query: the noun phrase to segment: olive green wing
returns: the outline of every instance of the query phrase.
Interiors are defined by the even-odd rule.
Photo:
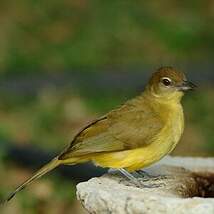
[[[111,112],[108,116],[110,122],[109,131],[113,137],[123,143],[123,147],[126,149],[132,149],[142,147],[147,145],[153,142],[164,126],[164,122],[158,114],[146,103],[142,103],[142,105],[128,105],[124,106],[118,111]]]
[[[69,147],[58,157],[61,159],[66,159],[68,158],[86,155],[92,153],[119,151],[128,149],[132,149],[144,146],[152,142],[152,139],[159,133],[163,126],[163,125],[159,117],[152,110],[152,109],[145,104],[143,108],[133,105],[129,105],[127,104],[111,112],[105,116],[93,122],[80,131],[74,138]]]
[[[123,143],[116,139],[111,135],[109,133],[109,123],[108,118],[105,116],[95,121],[94,121],[85,127],[75,136],[73,140],[69,146],[59,157],[59,159],[65,159],[73,157],[81,156],[86,155],[90,153],[107,152],[114,151],[123,150]]]

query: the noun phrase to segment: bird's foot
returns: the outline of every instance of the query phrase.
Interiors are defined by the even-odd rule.
[[[119,169],[119,170],[121,173],[122,174],[127,178],[128,178],[131,183],[140,188],[157,188],[163,186],[163,184],[146,184],[142,182],[148,181],[151,179],[149,178],[142,178],[142,175],[139,179],[139,173],[137,178],[136,176],[137,175],[136,173],[132,173],[132,174],[127,171],[124,169]]]
[[[153,175],[149,174],[146,172],[142,170],[137,170],[139,171],[135,171],[133,174],[134,176],[139,178],[143,180],[143,181],[156,180],[161,180],[169,178],[169,176],[165,175]]]

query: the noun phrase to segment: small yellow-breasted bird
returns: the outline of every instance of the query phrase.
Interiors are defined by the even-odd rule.
[[[9,201],[18,192],[35,180],[61,164],[72,165],[84,162],[91,161],[100,166],[117,169],[129,177],[129,172],[141,169],[150,165],[158,161],[173,150],[180,139],[184,128],[184,120],[183,109],[181,103],[181,99],[185,92],[192,89],[196,86],[187,80],[184,74],[171,67],[162,67],[153,74],[143,93],[139,96],[128,101],[120,107],[113,110],[83,128],[73,139],[70,145],[59,155],[43,167],[13,192],[9,196],[5,201]]]

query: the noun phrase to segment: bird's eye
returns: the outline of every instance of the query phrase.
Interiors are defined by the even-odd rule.
[[[163,78],[162,81],[162,83],[166,86],[172,85],[171,84],[171,79],[167,78]]]

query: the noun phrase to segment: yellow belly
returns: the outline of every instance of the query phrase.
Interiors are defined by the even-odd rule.
[[[95,164],[103,167],[114,168],[123,168],[129,171],[133,171],[144,168],[158,161],[159,160],[169,152],[170,148],[156,148],[155,145],[149,145],[149,146],[142,148],[117,152],[102,154],[96,156],[92,159]]]
[[[129,171],[134,171],[145,167],[157,161],[159,155],[154,155],[153,151],[148,149],[147,150],[143,149],[133,149],[135,150],[130,150],[118,152],[109,153],[105,154],[101,154],[93,158],[93,162],[97,165],[104,167],[113,168],[117,169],[118,168],[123,168]]]

